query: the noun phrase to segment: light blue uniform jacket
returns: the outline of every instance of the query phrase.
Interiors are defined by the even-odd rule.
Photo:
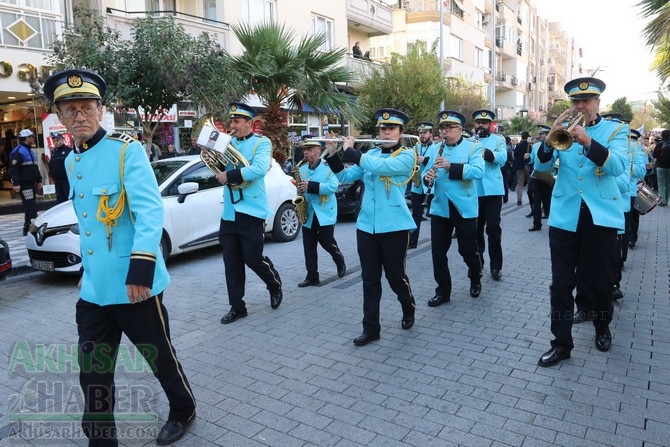
[[[439,147],[440,143],[434,143],[434,142],[424,146],[420,143],[417,143],[413,148],[417,155],[420,155],[425,157],[429,157],[431,152],[435,152],[438,150],[433,147]],[[429,159],[419,165],[419,178],[422,179],[425,174],[426,170],[430,168],[433,160]],[[412,183],[411,192],[419,194],[425,194],[425,186],[422,180],[418,187]]]
[[[401,148],[391,153],[382,153],[381,149],[375,148],[363,154],[358,165],[353,165],[341,171],[336,174],[341,183],[353,182],[362,179],[364,183],[363,201],[356,225],[357,229],[371,234],[384,233],[405,230],[414,230],[416,226],[406,203],[405,197],[406,185],[413,172],[416,157],[416,153],[412,149]]]
[[[321,226],[332,225],[336,223],[338,210],[335,194],[339,184],[338,178],[331,170],[325,162],[320,161],[315,169],[310,169],[306,161],[300,168],[300,176],[301,180],[310,182],[308,189],[304,195],[307,211],[307,220],[304,226],[311,229],[315,213]],[[315,189],[318,188],[318,192],[310,192],[310,189]]]
[[[478,195],[475,181],[482,178],[484,174],[484,168],[483,149],[481,144],[466,139],[462,139],[456,146],[444,145],[442,157],[447,159],[451,165],[449,171],[439,169],[433,183],[432,193],[434,194],[430,207],[430,214],[450,218],[448,202],[452,202],[463,218],[478,218]],[[436,160],[440,148],[431,155],[432,161]]]
[[[155,257],[155,265],[153,273],[153,282],[150,286],[152,295],[162,292],[169,285],[169,276],[159,248],[163,224],[163,204],[154,174],[142,145],[128,136],[121,136],[122,140],[111,138],[107,135],[83,153],[70,152],[65,161],[70,187],[70,193],[79,225],[83,272],[80,296],[83,300],[100,305],[129,304],[126,285],[127,277],[132,274],[131,256]],[[112,244],[110,251],[105,226],[96,216],[101,198],[107,195],[110,207],[116,204],[122,190],[121,173],[121,153],[124,146],[123,167],[123,184],[125,188],[125,205],[122,213],[113,227]]]
[[[249,167],[235,168],[228,166],[226,170],[228,174],[228,181],[236,183],[241,179],[245,182],[243,187],[239,189],[232,189],[227,186],[223,188],[224,203],[222,219],[228,221],[235,221],[235,212],[245,214],[262,219],[266,219],[268,215],[268,204],[264,178],[270,167],[272,156],[272,145],[269,138],[253,135],[248,138],[242,139],[233,138],[231,143],[246,159],[249,163]]]
[[[548,222],[550,226],[573,232],[576,231],[582,200],[589,207],[595,225],[620,229],[624,229],[624,219],[621,200],[627,200],[627,197],[623,199],[616,180],[626,169],[626,156],[628,148],[628,126],[614,121],[608,121],[598,117],[598,122],[586,128],[586,133],[594,140],[588,154],[600,163],[600,167],[585,154],[583,146],[575,141],[569,149],[564,151],[549,149],[543,143],[536,156],[535,169],[539,171],[549,171],[555,162],[559,162],[557,179],[552,193],[551,212]],[[542,162],[547,156],[548,160]]]
[[[484,176],[476,181],[478,196],[502,196],[505,192],[505,188],[503,182],[501,168],[507,162],[507,150],[505,138],[497,134],[492,134],[487,137],[479,139],[479,143],[482,145],[484,153]],[[493,157],[491,161],[485,159]],[[487,150],[491,153],[487,155]]]
[[[630,170],[630,180],[628,193],[630,197],[634,197],[638,196],[637,187],[639,180],[644,178],[646,173],[646,165],[648,157],[645,153],[641,144],[638,141],[630,140],[630,148],[632,163]]]

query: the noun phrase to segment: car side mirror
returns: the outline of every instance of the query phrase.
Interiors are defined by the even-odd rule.
[[[186,182],[178,185],[178,190],[179,194],[178,199],[178,203],[184,203],[187,196],[196,192],[199,190],[199,185],[195,182]]]

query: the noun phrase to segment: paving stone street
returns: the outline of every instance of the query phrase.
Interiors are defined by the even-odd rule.
[[[503,206],[503,281],[492,281],[486,261],[481,297],[470,298],[466,269],[454,242],[448,255],[454,284],[451,302],[432,309],[425,304],[434,294],[430,246],[430,220],[423,223],[418,248],[408,252],[407,271],[417,303],[416,324],[408,331],[400,329],[401,308],[384,279],[381,340],[357,349],[351,341],[361,333],[362,293],[354,223],[350,218],[336,225],[335,236],[347,260],[348,274],[340,280],[328,255],[319,248],[321,286],[298,288],[305,275],[301,238],[289,243],[266,242],[265,253],[275,263],[284,283],[284,302],[272,311],[264,285],[248,269],[246,300],[250,316],[227,326],[218,322],[228,308],[220,248],[214,247],[168,261],[172,282],[165,294],[174,345],[198,402],[197,419],[177,446],[295,447],[596,446],[646,447],[670,445],[670,291],[668,244],[670,209],[661,207],[641,217],[638,246],[629,252],[622,283],[624,298],[615,305],[613,350],[604,354],[594,347],[594,328],[589,322],[573,326],[573,357],[552,368],[537,367],[538,357],[550,347],[548,288],[551,278],[546,220],[540,232],[529,232],[528,204],[519,207],[511,200]],[[0,236],[9,241],[18,273],[0,285],[0,446],[86,446],[77,418],[81,405],[75,359],[77,335],[74,317],[78,278],[30,272],[20,230],[22,215],[0,215]],[[153,374],[132,361],[132,345],[124,338],[126,350],[117,367],[117,421],[123,446],[155,445],[155,437],[169,412],[166,398]]]

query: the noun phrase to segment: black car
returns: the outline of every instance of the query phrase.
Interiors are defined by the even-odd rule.
[[[335,193],[338,205],[338,216],[353,216],[354,219],[357,218],[362,202],[364,190],[364,185],[361,179],[356,181],[348,183],[341,183]],[[403,146],[410,148],[417,144],[419,138],[415,135],[403,134]],[[370,142],[359,142],[354,146],[364,153],[376,145]],[[371,139],[370,136],[362,135],[355,138],[362,139]],[[342,160],[346,167],[349,163],[345,156]]]
[[[4,240],[0,239],[0,280],[4,280],[9,273],[12,267],[12,262],[11,260],[9,246]]]

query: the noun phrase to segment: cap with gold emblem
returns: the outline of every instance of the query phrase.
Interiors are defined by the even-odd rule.
[[[438,114],[438,122],[440,126],[447,124],[454,124],[462,126],[466,123],[466,117],[462,114],[456,111],[448,110],[444,110]]]
[[[570,81],[565,84],[564,90],[571,99],[586,99],[599,97],[606,87],[605,83],[599,79],[591,77],[582,77]]]
[[[434,125],[433,123],[429,122],[418,122],[417,125],[417,131],[421,132],[422,131],[430,131],[433,129]]]
[[[382,108],[377,110],[375,114],[376,124],[377,127],[387,127],[402,126],[406,125],[409,121],[409,117],[405,113],[395,109],[389,108]]]
[[[304,148],[306,149],[312,147],[325,147],[325,142],[317,140],[318,139],[306,139],[304,143]]]
[[[84,99],[95,99],[102,100],[107,90],[106,84],[102,77],[96,73],[85,69],[69,69],[52,74],[46,81],[43,88],[45,96],[53,103],[65,100]]]
[[[253,119],[257,114],[256,110],[250,106],[244,103],[238,102],[230,102],[229,105],[229,114],[230,118],[241,117],[249,119]]]
[[[634,129],[631,129],[630,132],[630,138],[633,140],[637,140],[639,137],[640,139],[641,134],[638,130]]]
[[[538,134],[544,134],[548,133],[551,129],[551,127],[546,125],[537,125],[538,129],[537,130]]]
[[[489,110],[483,109],[481,109],[474,112],[473,111],[472,118],[475,120],[486,120],[491,121],[495,120],[495,113]]]

